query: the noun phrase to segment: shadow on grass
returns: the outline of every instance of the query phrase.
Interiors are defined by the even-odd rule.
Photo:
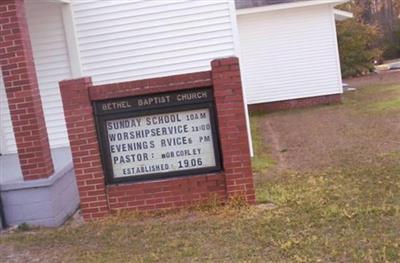
[[[260,113],[251,114],[250,122],[251,128],[252,139],[254,155],[252,161],[253,172],[257,174],[264,174],[270,168],[274,166],[275,162],[270,156],[270,154],[264,142],[261,129],[262,123],[265,117],[265,114]]]

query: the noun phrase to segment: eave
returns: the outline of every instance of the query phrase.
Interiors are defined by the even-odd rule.
[[[251,14],[255,13],[266,12],[295,8],[307,7],[319,5],[324,5],[329,4],[333,6],[347,2],[349,1],[347,0],[315,0],[311,1],[306,1],[290,3],[277,4],[251,8],[239,9],[236,12],[237,16]]]

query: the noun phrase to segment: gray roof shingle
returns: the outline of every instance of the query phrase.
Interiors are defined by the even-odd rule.
[[[242,9],[256,7],[271,5],[278,4],[288,3],[306,1],[310,1],[308,0],[235,0],[236,5],[236,9]]]

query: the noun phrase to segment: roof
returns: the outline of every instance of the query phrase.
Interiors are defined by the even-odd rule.
[[[279,4],[290,3],[306,1],[311,1],[309,0],[235,0],[236,5],[236,9],[241,9],[257,7],[265,6],[270,5]]]

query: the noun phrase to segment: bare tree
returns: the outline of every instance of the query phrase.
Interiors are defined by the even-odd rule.
[[[398,56],[400,51],[399,37],[400,27],[399,17],[400,13],[400,0],[352,0],[343,6],[346,9],[353,12],[358,22],[374,26],[379,29],[382,35],[381,40],[377,42],[378,46],[384,50],[384,54],[390,54],[388,57]]]

